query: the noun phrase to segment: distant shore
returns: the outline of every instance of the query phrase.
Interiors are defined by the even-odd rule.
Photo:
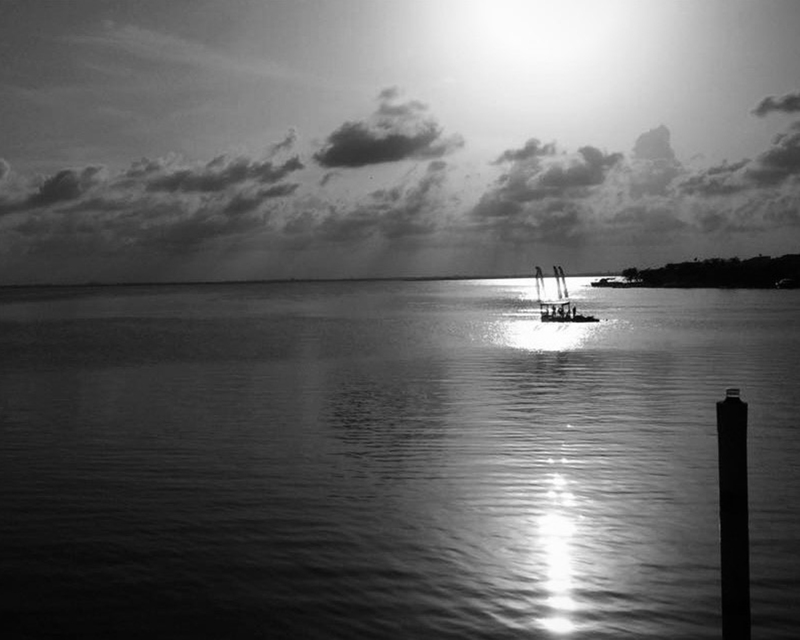
[[[716,258],[669,264],[656,268],[639,269],[634,267],[623,270],[621,279],[607,277],[606,282],[596,281],[593,286],[619,287],[684,288],[728,288],[787,289],[800,287],[800,254],[789,254],[776,258],[760,256],[742,260],[738,258],[724,259]]]

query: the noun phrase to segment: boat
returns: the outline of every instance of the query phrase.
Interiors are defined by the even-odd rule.
[[[599,288],[603,287],[608,288],[627,288],[639,286],[639,283],[635,281],[623,280],[613,277],[604,277],[590,283],[591,287]]]
[[[553,266],[555,276],[558,298],[553,300],[547,300],[543,273],[540,267],[535,266],[535,277],[541,322],[577,323],[588,323],[599,322],[599,319],[593,316],[580,314],[577,313],[577,306],[570,301],[563,267]]]

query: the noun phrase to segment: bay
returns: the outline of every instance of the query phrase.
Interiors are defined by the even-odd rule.
[[[600,324],[559,326],[539,322],[533,280],[393,281],[108,287],[8,290],[0,293],[0,575],[2,612],[19,637],[520,638],[712,638],[720,635],[718,498],[715,405],[734,386],[749,404],[751,582],[754,637],[795,638],[800,618],[794,606],[800,572],[799,460],[800,296],[798,291],[592,289],[587,278],[569,278],[570,292],[580,311],[601,317]]]

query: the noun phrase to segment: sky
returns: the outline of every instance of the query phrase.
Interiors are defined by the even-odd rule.
[[[567,274],[612,272],[698,258],[800,254],[800,2],[757,0],[159,0],[0,0],[0,284],[386,277],[532,275],[535,265],[561,264]]]

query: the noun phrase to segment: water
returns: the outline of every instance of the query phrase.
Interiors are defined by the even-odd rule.
[[[800,573],[800,454],[798,382],[800,378],[799,291],[591,289],[587,279],[569,279],[579,310],[604,319],[596,325],[548,325],[537,321],[532,280],[319,283],[101,288],[2,292],[0,299],[0,601],[5,627],[14,637],[343,638],[717,638],[720,634],[715,403],[734,385],[749,404],[752,611],[755,638],[795,638],[800,627],[796,587]]]

